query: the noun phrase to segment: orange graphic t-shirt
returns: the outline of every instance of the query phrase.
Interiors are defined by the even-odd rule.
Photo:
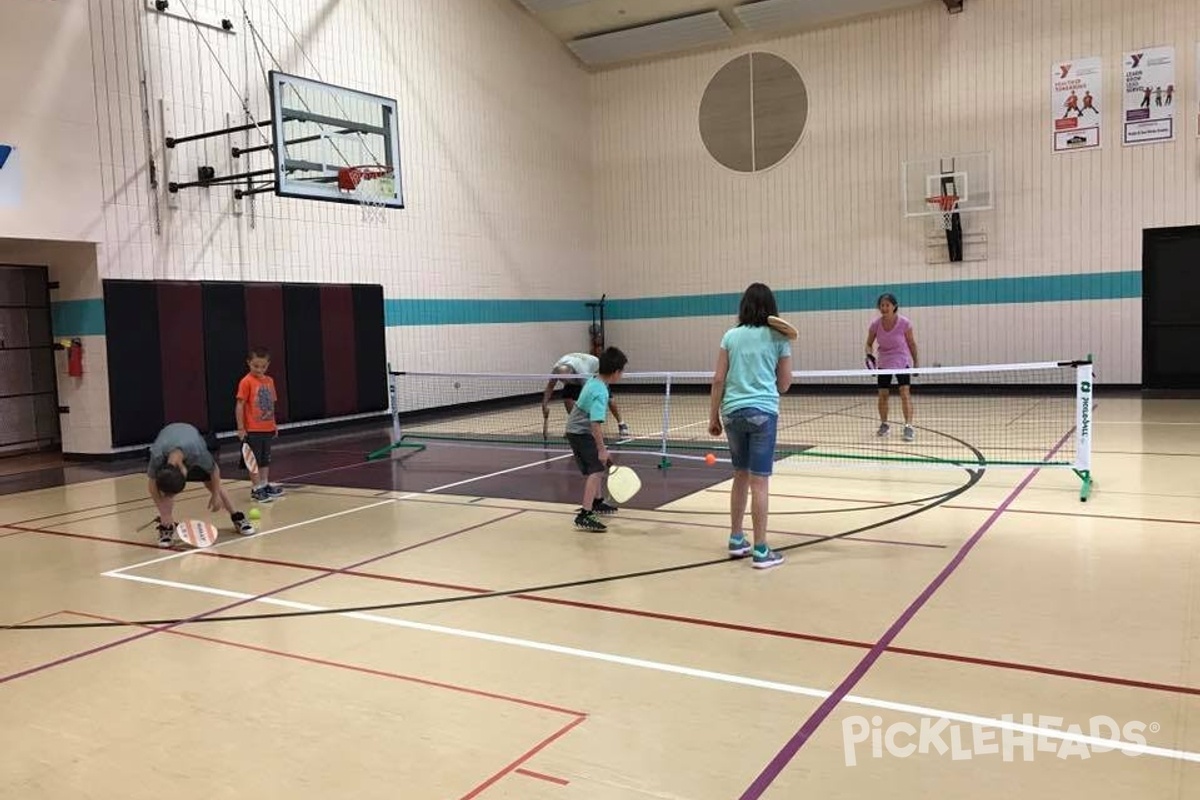
[[[273,379],[269,376],[257,377],[251,373],[244,376],[238,385],[237,398],[245,403],[245,420],[241,420],[247,432],[272,432],[276,431],[275,410],[277,396]]]

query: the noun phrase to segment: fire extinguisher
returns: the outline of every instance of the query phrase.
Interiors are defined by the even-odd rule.
[[[83,377],[83,345],[80,338],[74,338],[71,341],[67,351],[67,357],[68,375],[72,377]]]

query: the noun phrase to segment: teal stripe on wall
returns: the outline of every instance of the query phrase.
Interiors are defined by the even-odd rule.
[[[1068,275],[1023,277],[804,289],[784,289],[775,291],[781,314],[864,309],[873,308],[879,294],[888,290],[896,295],[902,307],[1006,304],[1135,298],[1141,297],[1141,271],[1129,271]],[[623,320],[705,316],[736,316],[740,293],[611,300],[606,309],[606,318]]]
[[[781,313],[801,313],[866,309],[872,308],[878,295],[885,290],[895,293],[903,307],[1008,304],[1137,298],[1141,296],[1141,271],[1128,271],[1046,276],[1036,276],[880,285],[775,290]],[[385,322],[388,327],[408,326],[533,323],[591,320],[591,313],[583,300],[512,300],[394,299],[385,299]],[[741,292],[608,300],[606,319],[621,320],[735,315]],[[96,299],[52,303],[53,329],[55,337],[105,334],[104,301]]]
[[[385,299],[385,321],[388,326],[449,325],[575,321],[590,319],[590,312],[585,306],[585,300],[460,300],[438,299]]]
[[[51,304],[52,330],[55,337],[68,337],[98,335],[105,335],[105,320],[103,299],[91,299],[55,302]]]

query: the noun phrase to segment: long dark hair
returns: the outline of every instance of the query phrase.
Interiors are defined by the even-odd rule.
[[[745,291],[740,301],[738,319],[739,326],[759,327],[766,325],[768,316],[778,316],[778,309],[775,297],[771,289],[763,283],[753,283]]]

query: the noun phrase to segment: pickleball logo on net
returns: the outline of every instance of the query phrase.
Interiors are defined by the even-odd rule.
[[[1051,754],[1059,760],[1073,759],[1088,760],[1092,755],[1117,751],[1131,757],[1153,752],[1147,745],[1144,732],[1158,733],[1160,724],[1131,721],[1122,726],[1113,718],[1102,715],[1091,717],[1086,726],[1073,723],[1064,725],[1065,718],[1024,713],[1018,722],[1013,715],[1005,715],[993,722],[957,723],[943,717],[921,718],[918,726],[907,722],[897,722],[884,727],[880,715],[870,719],[860,716],[846,717],[842,723],[844,757],[846,766],[857,766],[861,747],[877,760],[885,757],[906,758],[917,754],[947,756],[956,761],[970,760],[976,757],[1001,755],[1005,762],[1021,761],[1032,762],[1037,754]]]

